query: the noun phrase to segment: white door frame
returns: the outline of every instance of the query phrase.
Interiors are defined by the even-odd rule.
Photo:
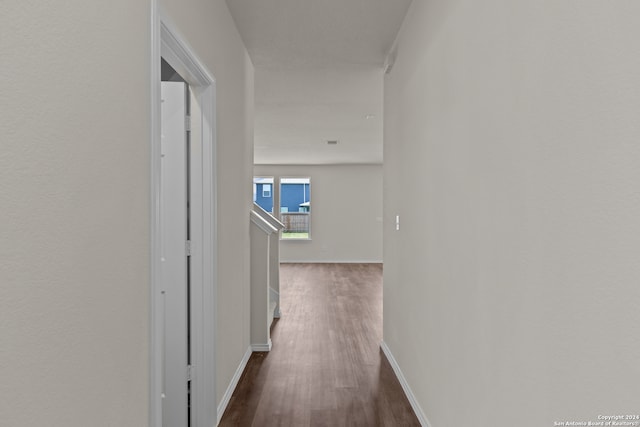
[[[160,256],[160,159],[161,113],[160,106],[161,58],[165,59],[188,83],[192,91],[191,118],[191,247],[191,363],[193,367],[191,386],[192,427],[201,427],[217,425],[215,381],[216,282],[217,239],[216,232],[216,109],[216,87],[214,78],[199,60],[184,38],[158,6],[158,0],[151,0],[151,77],[150,84],[151,118],[150,168],[151,172],[151,227],[150,231],[151,245],[150,272],[151,284],[150,307],[150,385],[149,414],[151,427],[162,427],[162,326],[163,316],[162,301],[159,288],[161,271]]]

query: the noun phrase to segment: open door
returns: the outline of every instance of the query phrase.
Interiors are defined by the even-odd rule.
[[[161,290],[163,305],[163,314],[162,421],[163,427],[185,427],[190,425],[189,330],[190,326],[189,299],[189,169],[189,142],[187,125],[188,105],[188,86],[185,82],[163,81],[161,89],[161,161],[160,204]]]
[[[204,427],[216,425],[218,411],[217,407],[215,362],[216,324],[216,228],[216,95],[215,80],[176,30],[162,15],[154,2],[152,59],[159,66],[151,68],[151,135],[150,154],[151,176],[151,265],[150,420],[151,427]]]

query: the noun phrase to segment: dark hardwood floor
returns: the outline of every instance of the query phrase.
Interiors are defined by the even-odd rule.
[[[379,347],[382,337],[382,266],[378,264],[281,264],[281,304],[282,318],[276,321],[272,327],[273,350],[268,353],[253,353],[221,421],[220,426],[346,426],[420,426],[391,367]]]

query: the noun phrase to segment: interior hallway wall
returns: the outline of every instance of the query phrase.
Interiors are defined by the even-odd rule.
[[[150,23],[148,2],[121,0],[91,3],[75,0],[60,2],[3,1],[0,16],[0,148],[0,426],[142,426],[148,423],[149,355],[149,137],[150,96],[149,91]]]
[[[143,426],[148,424],[149,380],[149,232],[150,2],[115,1],[88,4],[75,0],[51,3],[5,0],[0,15],[0,96],[0,201],[0,411],[0,426]],[[253,68],[224,1],[161,0],[161,6],[217,80],[218,174],[231,182],[250,182],[252,170]],[[220,400],[249,344],[248,279],[250,186],[219,186],[218,200],[219,310],[217,360],[217,392]]]
[[[289,241],[281,241],[280,249],[282,262],[382,262],[382,165],[310,165],[290,166],[256,165],[254,169],[254,176],[275,176],[275,187],[279,186],[279,177],[311,177],[311,240]]]
[[[455,0],[413,1],[399,37],[395,66],[385,80],[384,249],[384,338],[433,427],[468,425],[540,427],[567,420],[597,420],[598,415],[637,413],[640,361],[640,220],[640,128],[638,119],[640,112],[640,3],[635,1],[551,0],[528,2]],[[395,231],[395,215],[400,215],[401,230]]]

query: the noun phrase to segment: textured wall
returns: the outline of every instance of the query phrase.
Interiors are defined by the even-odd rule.
[[[150,2],[114,1],[90,4],[74,0],[51,3],[4,0],[0,17],[0,92],[0,225],[0,426],[144,426],[148,423],[149,249],[149,115]],[[217,80],[218,174],[237,186],[218,183],[219,309],[217,360],[218,399],[223,394],[249,344],[249,211],[251,204],[253,69],[224,1],[161,1],[160,5]]]
[[[282,262],[382,262],[382,165],[324,165],[282,166],[260,165],[254,167],[254,175],[259,176],[275,176],[277,188],[279,177],[311,177],[311,241],[282,241],[280,248]]]
[[[0,16],[0,99],[0,379],[0,426],[146,426],[148,416],[149,196],[149,4],[119,0],[88,5],[84,1],[46,2],[3,0]]]
[[[595,420],[599,414],[638,412],[638,385],[640,381],[640,261],[640,143],[640,43],[640,3],[633,1],[574,0],[525,2],[454,0],[414,1],[399,39],[396,64],[385,82],[384,336],[433,427],[468,425],[540,427],[567,420]],[[401,230],[394,231],[394,215],[401,215]]]

